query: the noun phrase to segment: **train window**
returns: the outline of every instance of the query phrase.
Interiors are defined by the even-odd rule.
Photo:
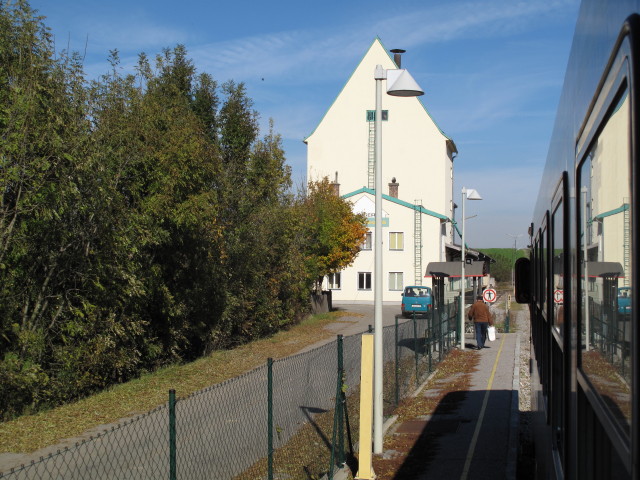
[[[547,277],[547,232],[546,228],[541,231],[540,240],[540,260],[539,258],[540,266],[541,283],[540,288],[540,309],[543,314],[545,310],[544,308],[546,303],[548,278]]]
[[[631,423],[631,366],[632,312],[631,293],[633,282],[631,236],[631,202],[630,122],[630,108],[628,91],[624,82],[613,98],[609,109],[582,160],[578,170],[578,191],[580,300],[579,304],[581,337],[580,363],[581,368],[615,420],[628,435]]]
[[[553,317],[553,327],[562,337],[564,330],[564,303],[563,298],[565,274],[564,269],[564,251],[563,249],[564,237],[563,227],[564,225],[563,204],[561,200],[553,213],[552,222],[553,222],[552,239],[552,280],[553,284],[551,286],[553,303],[552,307]]]

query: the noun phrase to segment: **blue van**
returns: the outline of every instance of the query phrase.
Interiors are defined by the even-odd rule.
[[[626,314],[631,313],[631,287],[618,287],[618,313],[622,314]]]
[[[416,314],[425,314],[431,310],[433,305],[431,288],[423,286],[406,286],[402,294],[401,312],[403,316],[408,317],[415,313]]]

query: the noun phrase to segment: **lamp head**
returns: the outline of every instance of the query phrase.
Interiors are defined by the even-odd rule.
[[[482,198],[478,192],[474,189],[466,189],[467,197],[468,200],[482,200]]]
[[[420,96],[425,92],[422,89],[408,72],[406,69],[391,69],[387,71],[387,95],[403,97]]]

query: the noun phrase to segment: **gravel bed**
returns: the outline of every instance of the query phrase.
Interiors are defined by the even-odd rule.
[[[520,363],[519,420],[519,445],[518,458],[517,479],[522,480],[528,480],[534,478],[535,465],[531,426],[531,396],[530,373],[529,367],[531,346],[530,341],[530,319],[528,309],[525,309],[515,312],[514,319],[515,319],[516,331],[520,333]]]

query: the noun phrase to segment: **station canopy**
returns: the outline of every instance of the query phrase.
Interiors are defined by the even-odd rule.
[[[427,266],[425,278],[438,277],[442,277],[461,278],[461,264],[458,260],[451,262],[430,262]],[[485,276],[484,271],[484,262],[474,262],[465,265],[465,277],[481,277]]]
[[[624,277],[624,271],[622,265],[618,262],[604,262],[592,261],[587,263],[587,271],[589,277]]]

